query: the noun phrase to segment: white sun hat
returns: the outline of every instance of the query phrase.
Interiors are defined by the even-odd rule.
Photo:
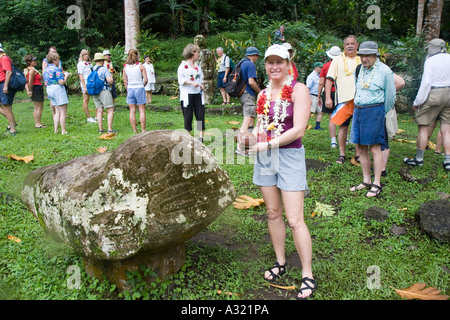
[[[336,58],[337,57],[341,54],[341,51],[339,47],[338,46],[334,46],[332,47],[327,51],[326,52],[327,56],[332,59]]]
[[[283,46],[278,44],[274,44],[267,49],[265,53],[265,59],[268,57],[273,55],[281,57],[282,59],[286,59],[290,61],[290,55],[287,48]]]

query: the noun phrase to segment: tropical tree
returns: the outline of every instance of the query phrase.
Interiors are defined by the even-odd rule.
[[[125,29],[125,49],[127,52],[131,49],[137,49],[139,41],[140,28],[139,9],[139,0],[124,0]]]

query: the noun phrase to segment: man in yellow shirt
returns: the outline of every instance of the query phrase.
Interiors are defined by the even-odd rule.
[[[361,61],[357,53],[359,45],[356,36],[350,35],[345,38],[343,43],[344,53],[333,60],[328,71],[325,84],[325,106],[332,109],[333,103],[331,96],[331,89],[334,81],[336,92],[336,109],[333,113],[331,121],[340,126],[338,135],[339,149],[340,153],[336,162],[342,164],[345,160],[345,151],[349,125],[354,106],[353,100],[355,95],[355,82],[354,71]],[[356,154],[355,158],[358,159],[358,145],[356,145]]]

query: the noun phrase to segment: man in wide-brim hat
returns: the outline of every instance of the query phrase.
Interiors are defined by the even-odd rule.
[[[108,68],[104,64],[106,59],[102,52],[96,52],[93,61],[97,64],[94,68],[97,72],[100,79],[105,82],[102,91],[98,94],[93,96],[94,102],[96,108],[96,112],[97,120],[99,127],[99,133],[106,132],[103,129],[103,110],[106,109],[107,113],[107,117],[108,133],[115,133],[112,127],[114,115],[114,107],[113,98],[111,92],[111,85],[113,82],[113,77]]]
[[[381,151],[381,145],[386,145],[385,116],[390,109],[394,107],[396,92],[394,76],[390,68],[379,60],[380,54],[378,50],[378,45],[372,41],[366,41],[361,44],[357,53],[360,57],[361,61],[361,66],[354,71],[356,89],[354,102],[355,106],[351,131],[351,143],[358,144],[359,148],[360,161],[363,174],[363,181],[349,190],[353,192],[367,188],[366,197],[376,197],[381,193],[382,189],[380,180],[383,163],[383,155]],[[371,162],[369,150],[373,157],[374,179],[372,182],[371,173]]]

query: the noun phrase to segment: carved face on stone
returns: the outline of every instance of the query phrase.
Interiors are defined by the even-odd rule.
[[[206,48],[206,38],[202,35],[198,35],[194,37],[194,44],[198,45],[199,46],[201,50]]]

